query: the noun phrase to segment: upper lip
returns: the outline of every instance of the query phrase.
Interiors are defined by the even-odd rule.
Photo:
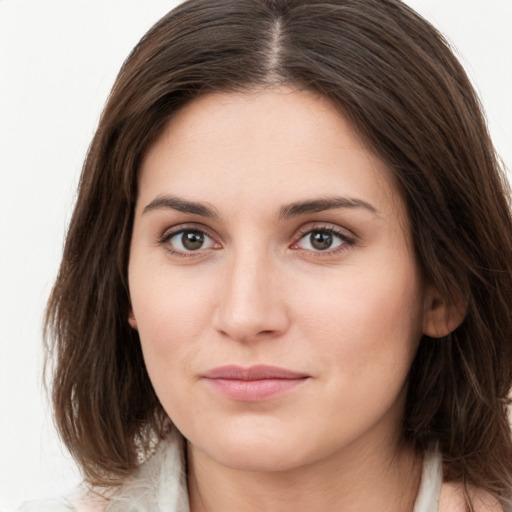
[[[225,365],[210,370],[203,374],[203,377],[213,379],[246,380],[244,381],[271,379],[299,379],[309,377],[307,374],[269,365],[256,365],[249,367],[244,367],[236,365]]]

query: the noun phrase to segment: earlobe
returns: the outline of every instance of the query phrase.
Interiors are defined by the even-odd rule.
[[[128,321],[131,327],[136,330],[138,329],[137,322],[132,309],[130,309],[128,317]]]
[[[462,322],[466,313],[466,305],[462,298],[454,299],[448,302],[436,289],[432,287],[426,292],[423,322],[423,334],[433,338],[441,338],[453,332]]]

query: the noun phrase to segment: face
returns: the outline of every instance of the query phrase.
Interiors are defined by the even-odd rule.
[[[425,324],[426,294],[411,247],[406,209],[389,170],[366,147],[330,102],[311,93],[282,88],[257,92],[213,94],[196,99],[179,112],[148,151],[141,165],[129,266],[129,283],[132,306],[130,322],[139,332],[148,373],[164,409],[188,441],[192,451],[226,466],[254,470],[283,470],[327,460],[358,451],[396,444],[403,407],[407,375]]]

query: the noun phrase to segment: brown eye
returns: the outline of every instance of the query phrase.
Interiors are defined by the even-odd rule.
[[[339,248],[346,245],[353,245],[353,240],[346,235],[331,228],[326,228],[324,229],[317,229],[311,230],[304,234],[297,243],[295,247],[312,252],[324,252]]]
[[[184,232],[181,236],[181,242],[184,248],[192,251],[197,250],[201,248],[204,242],[204,234],[200,232]]]
[[[188,253],[205,249],[215,248],[216,242],[204,232],[196,229],[189,229],[187,230],[181,230],[171,234],[166,237],[166,243],[170,245],[172,250],[177,253]]]
[[[333,237],[331,233],[317,231],[313,231],[309,236],[311,245],[314,249],[322,251],[329,249],[332,245],[333,241]]]

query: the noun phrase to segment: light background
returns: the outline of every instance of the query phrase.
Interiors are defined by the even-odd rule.
[[[41,325],[44,306],[58,268],[66,224],[69,220],[82,162],[110,88],[121,64],[131,49],[150,26],[178,2],[158,0],[53,0],[0,0],[0,511],[13,511],[23,500],[65,494],[79,482],[78,471],[57,439],[41,384],[42,354]],[[455,46],[480,95],[489,119],[490,130],[498,149],[508,166],[512,165],[512,0],[408,0],[409,4],[437,26]]]

